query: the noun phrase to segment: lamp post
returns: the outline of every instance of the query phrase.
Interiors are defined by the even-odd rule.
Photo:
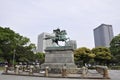
[[[16,50],[14,48],[13,57],[13,67],[14,69],[14,65],[15,57],[15,52]]]

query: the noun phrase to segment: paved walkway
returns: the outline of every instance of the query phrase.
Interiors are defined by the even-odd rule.
[[[109,71],[111,80],[120,80],[120,70],[111,70]]]
[[[120,70],[111,70],[109,71],[110,75],[110,78],[112,79],[77,79],[63,78],[52,78],[38,77],[34,77],[26,76],[22,76],[8,75],[2,75],[2,73],[1,75],[2,71],[0,71],[0,80],[120,80]]]

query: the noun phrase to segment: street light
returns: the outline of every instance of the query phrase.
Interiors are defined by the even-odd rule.
[[[15,52],[16,50],[14,48],[13,57],[13,67],[14,69],[14,65],[15,57]]]

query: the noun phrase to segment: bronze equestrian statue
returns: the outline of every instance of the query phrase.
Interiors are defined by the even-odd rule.
[[[46,39],[52,39],[52,42],[57,44],[58,45],[59,45],[58,42],[61,41],[66,43],[66,39],[67,40],[70,38],[66,38],[67,32],[66,34],[66,30],[60,30],[59,28],[54,30],[53,29],[53,33],[56,35],[52,36],[48,36],[44,39],[48,40]]]

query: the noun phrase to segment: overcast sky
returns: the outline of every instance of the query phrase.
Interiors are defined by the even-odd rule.
[[[5,27],[9,27],[16,32],[20,34],[29,38],[30,38],[31,42],[37,44],[37,38],[40,33],[45,32],[52,33],[52,30],[58,28],[62,29],[67,31],[68,35],[72,40],[76,40],[77,42],[77,46],[80,47],[84,47],[93,48],[94,46],[94,42],[93,29],[103,23],[105,24],[109,24],[113,26],[114,35],[116,35],[120,33],[120,0],[0,0],[0,26]]]

